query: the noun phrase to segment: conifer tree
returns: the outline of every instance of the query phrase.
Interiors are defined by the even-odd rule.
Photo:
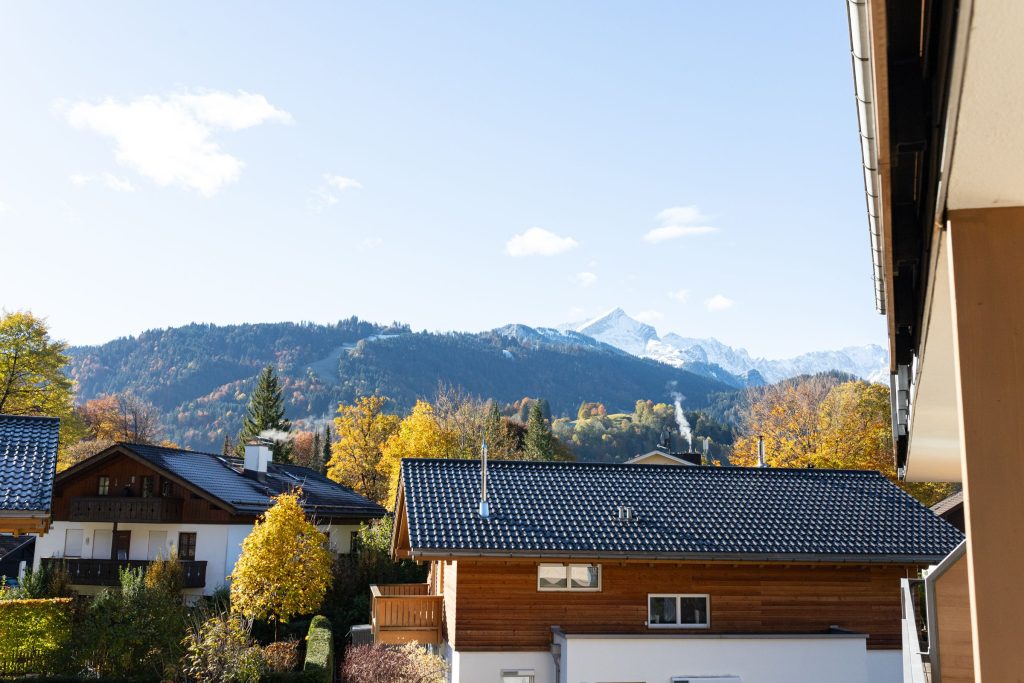
[[[531,406],[528,419],[524,448],[527,459],[532,460],[553,460],[555,455],[555,447],[554,438],[549,424],[545,419],[540,401],[536,401]]]
[[[310,467],[319,471],[321,463],[322,453],[321,434],[319,430],[314,429],[308,460],[305,464]]]
[[[322,442],[322,461],[320,470],[325,475],[327,471],[327,466],[331,458],[331,429],[329,424],[324,426],[324,432]]]
[[[222,450],[222,455],[227,456],[231,453],[232,447],[231,449],[231,444],[229,436],[225,433],[223,441]]]
[[[282,388],[272,366],[268,365],[261,371],[255,388],[251,396],[239,435],[236,451],[239,455],[244,454],[245,443],[266,431],[289,432],[292,424],[285,417],[285,411]],[[290,462],[291,443],[281,440],[275,440],[273,451],[275,462]]]

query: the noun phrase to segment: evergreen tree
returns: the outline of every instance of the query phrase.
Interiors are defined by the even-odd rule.
[[[268,365],[261,372],[258,378],[256,387],[251,395],[242,429],[239,434],[235,453],[244,454],[244,447],[247,441],[257,437],[262,433],[268,430],[287,432],[291,430],[291,422],[285,418],[285,411],[282,388],[272,366]],[[274,440],[273,452],[275,462],[290,462],[291,442]]]
[[[306,464],[310,467],[319,471],[321,462],[322,454],[321,434],[319,430],[314,429],[311,446],[310,447],[309,458]]]
[[[322,452],[321,473],[327,474],[327,465],[331,458],[331,428],[329,424],[324,426],[324,432],[322,442]]]
[[[222,450],[222,455],[227,456],[231,453],[232,447],[231,449],[231,444],[229,436],[225,433],[223,441]]]
[[[531,406],[528,419],[524,448],[527,459],[532,460],[553,460],[555,455],[555,447],[554,438],[549,424],[545,419],[540,401],[535,401]]]

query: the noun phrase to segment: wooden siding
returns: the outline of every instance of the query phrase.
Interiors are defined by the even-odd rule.
[[[438,561],[434,565],[442,567],[442,579],[444,602],[445,632],[449,642],[454,642],[454,637],[456,633],[458,563]]]
[[[218,504],[163,476],[151,467],[126,454],[119,453],[94,466],[86,468],[73,477],[54,486],[52,509],[54,521],[73,521],[72,500],[97,497],[99,476],[109,476],[109,497],[113,499],[123,497],[126,489],[134,497],[141,499],[143,476],[153,477],[153,498],[162,497],[165,480],[169,487],[168,498],[180,501],[181,511],[179,519],[184,523],[230,523],[252,521],[252,516],[237,518]],[[138,521],[127,516],[117,521],[126,522]],[[133,475],[136,481],[130,483]]]
[[[646,626],[648,593],[710,593],[710,627],[699,633],[765,634],[770,633],[823,633],[833,626],[869,635],[868,649],[899,649],[901,645],[901,619],[900,578],[913,574],[917,567],[901,566],[803,565],[777,564],[603,562],[601,592],[538,592],[536,561],[512,560],[460,560],[445,570],[445,600],[455,596],[456,609],[447,614],[449,643],[461,651],[513,650],[547,650],[551,642],[551,625],[557,625],[569,633],[694,633],[694,629],[650,629]]]
[[[970,603],[966,553],[935,581],[935,615],[937,630],[936,636],[943,683],[968,683],[974,681],[973,647],[970,610]]]

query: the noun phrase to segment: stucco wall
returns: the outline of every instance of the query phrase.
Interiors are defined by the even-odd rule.
[[[544,652],[471,652],[463,653],[447,648],[444,653],[451,667],[450,675],[452,683],[501,683],[501,670],[529,670],[535,672],[535,683],[556,683],[554,679],[554,661],[550,653]]]

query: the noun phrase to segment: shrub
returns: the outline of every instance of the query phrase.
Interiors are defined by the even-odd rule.
[[[107,589],[95,596],[88,608],[76,641],[78,649],[77,658],[82,667],[99,676],[117,676],[138,675],[148,669],[149,673],[159,676],[173,674],[180,658],[182,634],[185,622],[185,611],[180,594],[167,591],[164,586],[151,587],[147,586],[141,569],[126,569],[121,571],[121,587],[119,591]]]
[[[262,650],[253,644],[249,632],[249,623],[238,616],[227,613],[220,613],[204,619],[201,614],[191,626],[183,642],[185,649],[182,671],[192,680],[215,683],[247,683],[259,681],[265,670]]]
[[[38,673],[53,673],[60,665],[62,652],[71,635],[71,617],[72,601],[69,597],[48,599],[11,599],[0,601],[0,673],[7,674]]]
[[[161,590],[170,594],[180,595],[184,584],[184,571],[181,564],[178,560],[176,553],[172,553],[171,557],[166,560],[160,557],[153,561],[145,571],[145,584],[148,589]]]
[[[263,648],[263,656],[268,668],[273,672],[290,672],[297,668],[299,661],[299,643],[296,639],[271,643]]]
[[[325,617],[318,615],[311,622],[307,638],[304,670],[321,674],[323,681],[329,682],[333,679],[334,661],[334,654],[333,639],[330,621]]]
[[[61,564],[44,564],[38,570],[26,569],[18,587],[8,591],[4,591],[7,597],[18,599],[37,599],[73,597],[75,592],[71,590],[71,578],[65,566]]]
[[[414,642],[401,647],[389,646],[380,644],[353,646],[347,649],[344,663],[341,672],[342,682],[347,683],[390,683],[394,681],[405,681],[419,683],[444,683],[448,669],[447,664],[441,657],[429,653]]]

